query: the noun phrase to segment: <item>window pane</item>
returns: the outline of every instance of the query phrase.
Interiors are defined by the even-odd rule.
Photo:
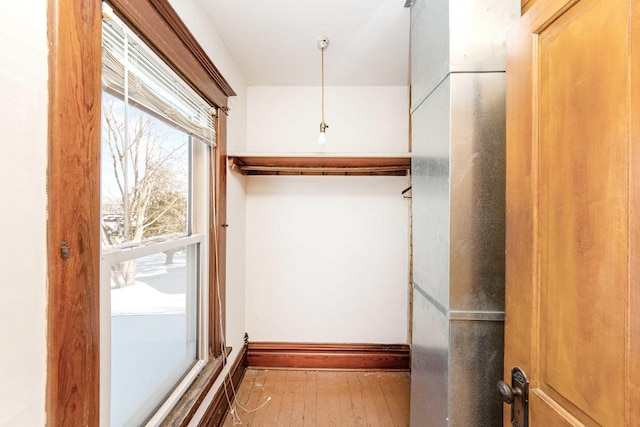
[[[102,211],[102,247],[120,247],[134,245],[151,240],[159,240],[175,236],[188,235],[189,162],[190,138],[188,134],[171,126],[153,115],[130,104],[125,115],[125,105],[122,99],[104,91],[102,105],[102,170],[101,177]]]
[[[152,414],[197,360],[197,312],[196,281],[198,270],[198,244],[183,248],[179,248],[174,252],[159,253],[116,264],[112,271],[111,281],[111,426],[138,426]],[[134,271],[134,285],[122,286],[122,276],[126,276],[129,270]]]

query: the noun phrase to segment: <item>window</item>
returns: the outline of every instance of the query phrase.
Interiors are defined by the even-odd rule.
[[[215,139],[211,108],[115,16],[108,6],[104,6],[103,35],[101,166],[101,252],[100,275],[101,297],[101,424],[116,426],[138,426],[151,419],[162,419],[208,360],[208,296],[209,227],[210,161]]]
[[[101,339],[99,303],[102,299],[100,295],[101,224],[99,184],[100,172],[100,114],[95,114],[100,104],[102,84],[101,28],[102,22],[101,0],[79,0],[70,2],[51,2],[48,36],[49,46],[49,142],[47,184],[48,199],[47,252],[48,271],[46,425],[99,425],[100,405],[99,395],[104,393],[105,382],[101,381],[100,352],[105,346]],[[236,94],[173,9],[167,0],[105,0],[121,17],[125,17],[135,30],[146,41],[213,106],[225,111],[229,97]],[[171,421],[182,425],[189,422],[203,397],[213,384],[220,369],[219,359],[209,358],[201,372],[189,388],[189,397],[177,403],[170,415]],[[225,167],[218,167],[225,162],[226,114],[218,114],[215,125],[219,131],[213,156],[216,193],[209,195],[208,205],[216,205],[218,235],[224,237],[225,205]],[[216,313],[209,313],[209,353],[215,355],[219,352],[218,338],[215,333],[221,329]],[[216,294],[209,291],[209,307],[224,307],[225,274],[222,268],[220,274],[221,304],[215,302]],[[222,259],[226,252],[221,238],[217,252]],[[213,288],[213,270],[209,268],[209,286]],[[209,252],[209,266],[214,266],[212,248]]]

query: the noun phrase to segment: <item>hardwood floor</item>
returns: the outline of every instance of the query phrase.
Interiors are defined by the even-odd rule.
[[[248,369],[237,393],[237,404],[233,404],[234,413],[230,412],[223,423],[223,427],[244,426],[308,426],[312,427],[333,426],[409,426],[410,372],[329,371]]]

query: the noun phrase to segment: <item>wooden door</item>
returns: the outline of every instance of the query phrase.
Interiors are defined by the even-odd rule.
[[[640,426],[640,254],[640,54],[640,2],[636,0],[537,0],[508,35],[507,86],[507,283],[505,337],[505,382],[510,382],[512,367],[520,367],[529,378],[529,425],[548,427],[571,425]],[[505,426],[511,426],[511,408],[505,404]]]

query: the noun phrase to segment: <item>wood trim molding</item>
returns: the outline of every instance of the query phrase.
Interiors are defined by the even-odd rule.
[[[217,107],[227,107],[228,97],[236,94],[217,68],[211,61],[195,38],[174,10],[166,0],[107,0],[117,14],[127,21],[144,41],[150,45],[156,52],[163,59],[197,91],[210,102]]]
[[[532,6],[535,2],[537,0],[521,0],[521,15],[524,15]]]
[[[227,118],[226,114],[222,113],[217,115],[216,124],[216,132],[218,143],[214,151],[213,168],[214,178],[212,183],[215,193],[211,200],[210,213],[210,235],[215,234],[216,239],[210,239],[209,246],[209,280],[213,285],[209,295],[210,311],[209,309],[210,325],[218,325],[209,329],[210,350],[215,356],[219,356],[222,345],[221,329],[226,331],[226,315],[219,316],[219,307],[226,307],[226,242],[227,218],[226,214],[227,188],[226,153]],[[218,320],[222,323],[220,328]]]
[[[233,400],[233,389],[238,390],[241,381],[244,376],[247,366],[247,347],[245,344],[242,349],[231,368],[229,376],[232,379],[230,383],[227,378],[218,390],[203,417],[198,423],[199,427],[217,426],[221,425],[223,420],[230,408],[229,402],[227,400],[227,396]]]
[[[48,279],[46,421],[48,426],[99,425],[99,343],[100,339],[99,314],[100,209],[99,186],[101,60],[101,1],[76,1],[48,0],[49,81],[48,152],[47,190],[48,194],[47,245]],[[66,256],[60,251],[63,244],[69,249]]]
[[[176,33],[189,52],[196,58],[203,68],[227,97],[236,96],[236,94],[230,85],[222,75],[218,69],[211,61],[191,32],[187,28],[179,17],[165,0],[149,0]]]
[[[270,368],[332,369],[377,370],[393,370],[408,371],[410,367],[410,346],[405,344],[347,344],[311,343],[258,342],[249,342],[247,352],[247,367]]]

